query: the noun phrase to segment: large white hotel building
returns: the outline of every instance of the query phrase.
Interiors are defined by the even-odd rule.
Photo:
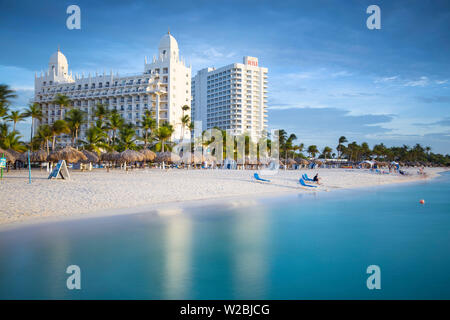
[[[192,80],[192,118],[196,121],[202,121],[202,130],[217,127],[233,134],[238,134],[247,133],[255,142],[267,129],[267,105],[268,69],[263,67],[259,67],[257,58],[245,56],[242,63],[235,63],[219,68],[207,68],[200,70]]]
[[[57,94],[67,95],[73,106],[87,112],[87,123],[82,126],[80,132],[81,138],[96,119],[94,113],[97,104],[101,103],[107,106],[111,110],[116,109],[126,121],[137,124],[146,110],[150,110],[159,124],[166,122],[172,124],[175,130],[172,139],[179,140],[183,131],[186,139],[190,139],[190,133],[188,129],[182,130],[181,119],[183,115],[182,106],[191,104],[191,70],[180,57],[177,40],[169,32],[161,38],[158,49],[158,54],[149,64],[145,57],[144,72],[136,75],[120,76],[106,73],[84,76],[74,76],[69,70],[67,59],[59,50],[51,56],[48,66],[48,71],[35,78],[35,92],[34,101],[40,104],[44,115],[41,123],[50,125],[59,119],[64,119],[65,109],[60,110],[60,106],[53,104]],[[65,136],[60,143],[64,144],[70,141],[69,137]],[[141,134],[139,128],[136,134]]]

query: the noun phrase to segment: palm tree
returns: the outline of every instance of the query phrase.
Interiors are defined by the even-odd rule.
[[[322,155],[323,155],[325,159],[327,159],[331,158],[331,154],[332,150],[330,147],[326,146],[325,146],[322,151]]]
[[[344,149],[344,145],[342,144],[348,142],[345,136],[341,136],[338,141],[338,147],[337,145],[336,149],[338,152],[338,159],[340,159],[343,151]]]
[[[50,128],[51,128],[52,136],[52,150],[54,151],[55,149],[56,137],[64,133],[70,133],[70,130],[67,124],[64,120],[56,120]]]
[[[49,141],[52,139],[53,135],[52,130],[50,126],[46,124],[42,124],[44,125],[39,126],[35,138],[39,140],[40,140],[46,144],[46,151],[48,155],[49,153]]]
[[[3,137],[2,137],[0,145],[2,148],[16,150],[14,151],[22,152],[26,150],[27,149],[23,142],[21,140],[20,142],[21,135],[16,131],[10,131],[12,132],[7,132],[7,134]]]
[[[313,159],[314,157],[315,159],[316,154],[319,152],[316,145],[310,145],[307,150],[307,151]]]
[[[189,128],[189,124],[191,123],[191,120],[189,115],[184,115],[181,119],[182,128],[181,133],[181,141],[183,141],[184,137],[184,130],[185,128]]]
[[[189,115],[185,115],[185,112],[189,110],[191,108],[187,105],[184,105],[181,107],[183,112],[182,113],[181,122],[182,128],[181,133],[182,135],[180,140],[182,141],[184,137],[184,131],[185,127],[187,127],[190,122],[190,118]]]
[[[120,127],[119,132],[119,149],[122,151],[127,149],[131,149],[133,150],[137,149],[136,140],[136,132],[134,127],[132,123],[128,123]]]
[[[19,122],[24,120],[24,114],[23,114],[18,111],[11,111],[10,114],[5,117],[6,120],[13,122],[13,131],[16,131],[16,124]]]
[[[65,108],[69,108],[71,104],[70,99],[66,96],[61,94],[57,94],[57,95],[53,101],[54,104],[59,105],[60,109],[60,120],[64,119],[63,118],[63,109]]]
[[[110,115],[109,120],[108,126],[109,128],[112,132],[112,143],[113,147],[115,145],[115,141],[116,131],[122,127],[124,123],[124,119],[121,116],[117,111],[118,110],[113,110]]]
[[[285,159],[286,161],[288,157],[288,153],[293,150],[293,141],[297,139],[296,135],[294,134],[290,134],[288,138],[285,143]]]
[[[94,116],[101,120],[105,119],[110,113],[110,111],[108,109],[104,104],[98,103],[94,112]]]
[[[11,100],[17,97],[14,90],[10,89],[8,85],[4,84],[0,84],[0,118],[2,118],[6,116],[8,111],[8,108],[11,103]]]
[[[84,146],[87,150],[95,152],[99,155],[102,150],[103,149],[108,149],[108,145],[106,143],[107,134],[99,128],[96,126],[92,126],[87,130],[85,140],[83,141],[82,142]]]
[[[28,106],[28,109],[25,110],[24,115],[26,117],[30,117],[32,118],[31,129],[30,142],[33,138],[34,124],[35,120],[41,121],[43,117],[43,115],[41,107],[38,103],[33,103]]]
[[[84,112],[79,109],[70,109],[66,114],[65,120],[72,134],[72,145],[76,145],[78,138],[78,132],[80,127],[84,122],[85,124],[85,112]]]
[[[173,126],[167,123],[165,123],[159,127],[156,133],[156,135],[161,143],[161,151],[164,152],[165,141],[171,137],[174,131]]]
[[[151,133],[155,130],[156,126],[156,120],[152,117],[151,113],[148,109],[142,117],[142,120],[140,126],[143,130],[144,149],[145,147],[146,149],[148,142],[148,137],[149,139],[148,133],[149,135],[149,129]]]

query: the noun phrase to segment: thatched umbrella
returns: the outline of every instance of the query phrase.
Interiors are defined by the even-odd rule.
[[[99,160],[100,159],[98,155],[94,152],[92,152],[87,150],[83,150],[81,151],[86,157],[88,159],[82,162],[91,163],[97,163]]]
[[[304,165],[308,165],[309,163],[309,161],[303,158],[299,157],[295,157],[294,160],[299,164]]]
[[[142,153],[144,157],[144,161],[153,161],[156,157],[156,153],[148,149],[144,149],[139,152]]]
[[[160,163],[165,162],[171,163],[172,162],[180,162],[181,160],[181,159],[177,154],[170,152],[166,151],[168,152],[161,152],[157,153],[157,157],[156,157],[155,161]]]
[[[14,157],[16,161],[19,160],[23,153],[21,153],[15,150],[11,149],[7,149],[7,153],[8,152]],[[25,153],[26,155],[26,152]]]
[[[319,160],[315,160],[315,162],[317,166],[321,166],[323,163],[323,162]]]
[[[286,163],[289,165],[295,165],[298,163],[293,159],[287,159]]]
[[[116,151],[111,151],[113,152],[103,153],[101,155],[101,161],[108,161],[112,162],[117,161],[118,157],[119,157],[120,153]]]
[[[37,150],[39,151],[31,152],[30,155],[30,162],[46,162],[47,160],[47,153],[43,150]],[[26,152],[24,152],[21,156],[19,160],[23,162],[23,163],[27,163],[28,161],[28,153]]]
[[[13,154],[12,154],[8,151],[0,148],[0,157],[2,157],[4,153],[5,158],[6,156],[6,161],[9,162],[13,163],[17,160],[16,159]]]
[[[128,149],[122,152],[121,152],[117,160],[118,161],[122,163],[131,162],[143,161],[144,160],[144,156],[142,153],[132,150]]]
[[[51,152],[48,156],[48,160],[50,161],[54,161],[55,162],[60,160],[64,160],[69,163],[76,163],[80,161],[85,161],[88,159],[87,158],[83,153],[76,149],[68,146],[58,151]]]

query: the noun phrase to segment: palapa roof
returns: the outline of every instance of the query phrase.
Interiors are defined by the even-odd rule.
[[[293,159],[287,159],[286,162],[288,165],[294,165],[298,163]]]
[[[172,162],[176,162],[175,161],[182,163],[201,163],[203,160],[203,156],[194,154],[196,153],[186,152],[181,156],[179,160],[172,160]],[[177,155],[175,154],[175,156],[179,156]],[[168,161],[166,160],[165,160],[163,161]]]
[[[181,160],[181,159],[177,154],[170,152],[166,151],[168,152],[161,152],[157,153],[157,156],[155,160],[157,162],[180,162]]]
[[[16,160],[16,159],[13,154],[12,154],[8,151],[0,148],[0,157],[4,156],[2,155],[4,154],[7,160],[5,161],[10,162],[15,162]]]
[[[39,151],[31,152],[30,155],[30,162],[46,162],[47,160],[47,153],[43,150],[37,150]],[[27,152],[24,152],[21,156],[19,160],[25,163],[28,162],[28,156]]]
[[[116,151],[111,151],[113,152],[103,153],[102,153],[100,157],[102,161],[116,161],[118,158],[120,154],[120,153]]]
[[[98,155],[94,152],[92,152],[87,150],[83,150],[81,151],[86,157],[88,159],[82,162],[88,162],[88,163],[92,162],[95,163],[99,161],[100,159]]]
[[[148,149],[143,149],[139,152],[142,153],[144,157],[144,161],[153,161],[156,157],[157,156],[156,153]]]
[[[307,165],[309,164],[309,161],[300,157],[296,157],[295,160],[298,164]]]
[[[80,161],[85,161],[88,159],[87,158],[83,153],[76,149],[68,146],[58,151],[51,152],[48,157],[48,160],[53,161],[65,160],[66,162],[71,163],[76,163]]]
[[[144,155],[141,153],[133,150],[127,149],[119,154],[117,161],[122,162],[130,162],[143,161],[144,159]]]

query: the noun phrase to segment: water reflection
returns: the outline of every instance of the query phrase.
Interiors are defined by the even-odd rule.
[[[254,207],[244,210],[239,214],[235,215],[233,223],[233,258],[233,284],[235,292],[239,295],[237,298],[254,299],[261,298],[267,289],[268,263],[268,253],[269,225],[268,216],[263,207]]]
[[[191,260],[192,251],[191,247],[192,239],[192,220],[187,216],[180,215],[169,219],[168,218],[165,233],[165,265],[163,286],[163,290],[166,299],[184,299],[189,296],[189,292],[191,284]]]

